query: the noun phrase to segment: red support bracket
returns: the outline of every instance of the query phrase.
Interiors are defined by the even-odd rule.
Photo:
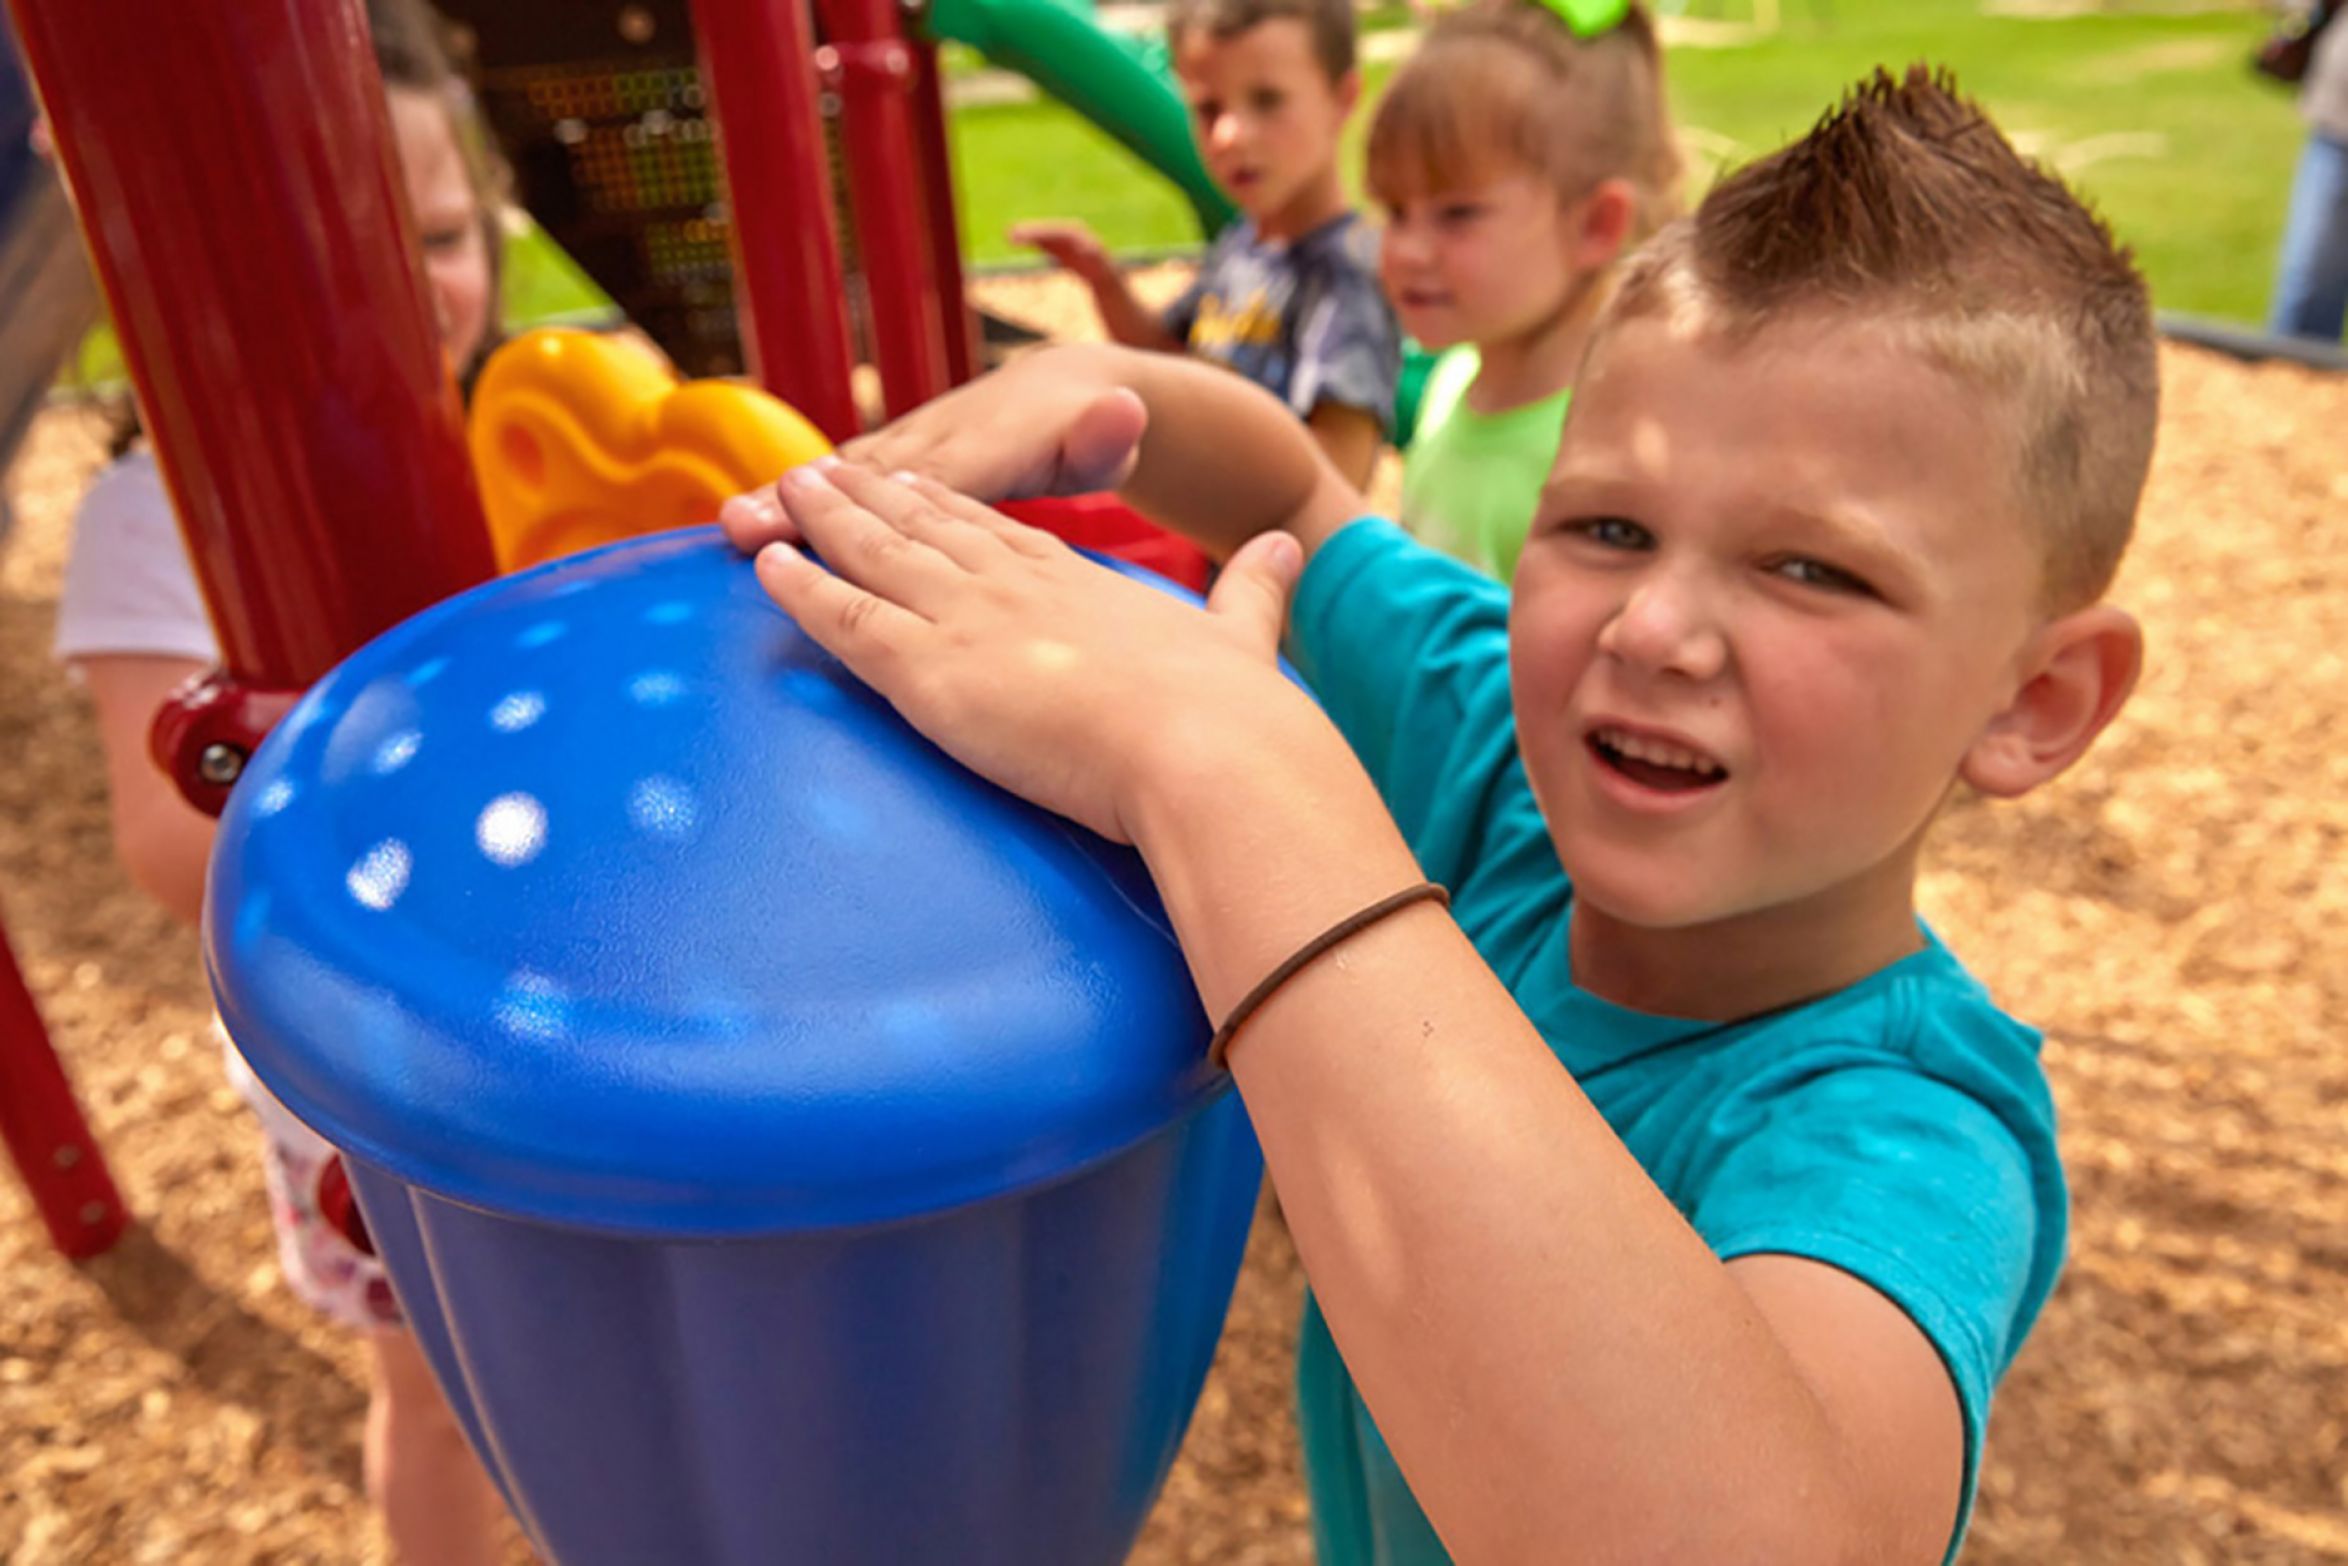
[[[178,688],[158,710],[150,730],[150,756],[197,809],[217,817],[255,748],[301,696],[301,691],[250,686],[225,670],[215,669]]]
[[[912,79],[914,63],[910,46],[896,39],[821,46],[814,55],[820,80],[829,91],[877,89],[892,91],[902,90]]]

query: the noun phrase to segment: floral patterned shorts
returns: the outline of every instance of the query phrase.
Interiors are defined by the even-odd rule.
[[[224,1054],[229,1080],[260,1120],[265,1146],[264,1171],[282,1270],[295,1294],[332,1319],[360,1329],[402,1326],[403,1319],[381,1260],[357,1248],[320,1210],[320,1184],[334,1157],[334,1149],[267,1091],[223,1034]]]

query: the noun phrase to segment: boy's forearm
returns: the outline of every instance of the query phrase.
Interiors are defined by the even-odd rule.
[[[1365,410],[1333,403],[1324,403],[1315,408],[1306,422],[1313,438],[1334,471],[1355,488],[1367,490],[1385,443],[1382,427],[1377,418]]]
[[[1308,553],[1365,507],[1359,492],[1332,468],[1311,434],[1278,399],[1228,370],[1188,358],[1099,345],[1062,351],[1078,357],[1079,372],[1138,394],[1149,414],[1137,461],[1120,494],[1136,508],[1223,558],[1257,534],[1282,527],[1296,532]]]
[[[1456,926],[1427,903],[1393,914],[1296,974],[1248,1022],[1230,1057],[1292,1232],[1343,1355],[1418,1495],[1459,1560],[1552,1560],[1564,1538],[1591,1559],[1809,1561],[1874,1558],[1848,1455],[1785,1349],[1739,1287],[1614,1136]],[[1321,930],[1420,876],[1359,767],[1269,733],[1215,748],[1249,761],[1227,769],[1210,757],[1159,790],[1137,832],[1212,1016],[1220,1017],[1263,975]]]
[[[1086,274],[1084,280],[1091,291],[1105,331],[1115,343],[1160,352],[1181,352],[1184,346],[1164,325],[1158,314],[1142,303],[1120,270],[1111,265]]]

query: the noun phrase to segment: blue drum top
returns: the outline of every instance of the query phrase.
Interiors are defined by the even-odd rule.
[[[258,751],[224,814],[207,910],[206,952],[224,1019],[263,1082],[328,1139],[409,1182],[476,1206],[567,1225],[646,1234],[724,1236],[879,1222],[939,1211],[1070,1175],[1201,1106],[1224,1088],[1201,1059],[1206,1022],[1139,858],[981,782],[923,740],[776,609],[713,528],[616,545],[483,586],[392,629],[322,680]]]

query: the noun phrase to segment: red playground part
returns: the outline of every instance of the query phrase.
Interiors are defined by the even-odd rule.
[[[9,0],[133,382],[229,675],[249,689],[297,693],[378,632],[496,573],[463,432],[463,414],[422,275],[383,93],[359,0],[184,0],[160,7],[121,0]]]
[[[1053,533],[1067,543],[1156,571],[1174,581],[1204,594],[1211,574],[1211,559],[1191,542],[1148,521],[1109,493],[1033,499],[1003,503],[998,509],[1020,521]]]
[[[861,431],[851,384],[853,346],[844,291],[831,176],[824,143],[811,18],[800,3],[757,4],[744,0],[693,0],[693,23],[722,147],[743,341],[759,380],[838,443]]]
[[[103,1253],[120,1237],[127,1223],[127,1213],[50,1043],[34,1000],[0,931],[0,1131],[56,1247],[70,1258],[83,1259]]]

